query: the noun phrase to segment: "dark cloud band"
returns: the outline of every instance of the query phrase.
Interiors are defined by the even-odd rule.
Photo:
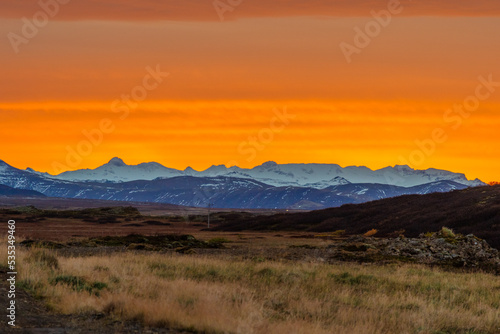
[[[333,17],[370,16],[372,11],[384,10],[389,6],[389,2],[400,2],[396,0],[311,0],[306,2],[302,0],[145,0],[47,0],[30,1],[3,0],[0,4],[0,17],[7,18],[16,18],[29,17],[41,10],[46,10],[49,14],[56,13],[51,19],[65,21],[84,20],[156,21],[161,20],[184,21],[218,21],[222,18],[229,21],[242,18],[265,17],[322,16]],[[437,0],[400,0],[404,10],[401,16],[462,16],[466,17],[485,16],[500,16],[500,0],[457,0],[453,1]]]

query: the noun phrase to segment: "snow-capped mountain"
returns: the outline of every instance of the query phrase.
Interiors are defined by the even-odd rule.
[[[214,177],[222,176],[226,177],[251,179],[274,186],[295,186],[322,189],[332,186],[353,183],[371,183],[391,185],[405,187],[411,187],[437,181],[451,181],[468,186],[475,186],[486,185],[481,180],[468,180],[464,174],[435,169],[416,170],[406,166],[400,166],[388,167],[376,170],[372,170],[366,167],[351,166],[343,168],[335,164],[278,164],[274,162],[268,162],[250,169],[239,168],[235,166],[227,168],[223,165],[213,166],[203,171],[197,171],[189,167],[182,171],[166,167],[158,163],[152,162],[135,165],[128,165],[118,158],[113,158],[107,163],[95,169],[84,169],[66,172],[52,177],[57,179],[71,181],[124,182],[136,180],[152,180],[159,177],[168,178],[179,176]]]
[[[65,173],[55,177],[29,169],[20,170],[0,160],[0,185],[6,186],[5,195],[14,195],[12,188],[34,192],[24,192],[33,197],[37,192],[46,196],[54,197],[166,203],[189,206],[205,206],[211,203],[214,207],[247,209],[254,208],[279,208],[314,209],[338,206],[349,203],[358,203],[409,194],[425,194],[435,192],[444,192],[466,188],[470,186],[456,181],[468,182],[463,175],[438,170],[422,171],[415,171],[408,168],[402,168],[410,181],[446,178],[454,179],[435,180],[410,187],[376,183],[353,183],[349,180],[360,180],[368,174],[380,171],[372,171],[364,167],[348,167],[343,169],[335,165],[280,165],[269,163],[250,169],[242,169],[235,167],[216,166],[200,173],[190,168],[183,171],[172,170],[155,163],[151,163],[129,166],[119,159],[112,159],[109,163],[94,170],[83,170]],[[174,177],[158,177],[150,180],[149,170],[156,174],[165,172]],[[65,180],[72,173],[85,181]],[[116,182],[125,178],[138,178],[143,178],[139,180]],[[89,176],[96,178],[89,183]],[[397,176],[404,179],[405,173]],[[387,171],[394,172],[394,168]],[[115,182],[110,182],[109,177]]]
[[[184,175],[183,173],[175,169],[168,168],[156,162],[142,163],[138,165],[126,165],[123,160],[115,157],[105,164],[95,169],[84,169],[73,171],[64,172],[54,177],[61,180],[78,181],[116,182],[121,182],[137,180],[152,180],[159,177],[172,177]]]

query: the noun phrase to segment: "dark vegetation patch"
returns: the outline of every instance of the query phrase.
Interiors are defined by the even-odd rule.
[[[253,217],[255,217],[255,213],[245,212],[210,212],[210,223],[216,225],[234,221],[246,219]],[[207,226],[205,225],[208,221],[208,215],[188,215],[188,222],[201,223],[199,222],[206,223],[198,226]],[[194,225],[197,226],[199,225]]]
[[[168,218],[170,222],[186,222],[186,218],[183,216],[179,215],[175,215],[173,216],[169,216]]]
[[[29,239],[22,241],[21,245],[29,247],[56,249],[70,247],[95,247],[99,246],[108,247],[125,247],[130,250],[143,250],[158,251],[166,249],[170,249],[184,253],[188,250],[194,248],[224,248],[224,243],[229,242],[228,240],[221,238],[215,238],[208,241],[197,240],[193,235],[180,235],[172,234],[148,236],[137,234],[130,234],[126,236],[106,236],[73,241],[69,241],[65,243],[59,243],[48,241],[40,241]]]
[[[97,218],[96,222],[100,224],[114,224],[122,222],[115,216],[103,216],[105,217],[101,217]]]
[[[337,274],[329,274],[329,278],[330,277],[337,283],[347,285],[354,285],[371,284],[377,281],[377,277],[376,279],[373,275],[353,275],[347,272],[343,272],[345,273]]]
[[[154,220],[149,216],[143,216],[137,208],[130,206],[92,208],[68,210],[46,209],[39,209],[33,205],[19,207],[0,209],[0,215],[11,217],[15,217],[21,215],[25,217],[21,218],[23,222],[38,222],[53,218],[64,219],[71,219],[80,220],[84,222],[99,224],[115,224],[127,222],[129,226],[145,226],[133,224],[143,224],[153,226],[169,226],[176,222],[187,222],[194,223],[193,226],[200,227],[207,227],[208,218],[208,214],[193,214],[185,216],[177,215],[156,216]],[[255,216],[255,213],[241,212],[210,212],[210,223],[215,226],[224,223],[236,220],[245,219]]]
[[[306,244],[301,244],[303,245],[291,245],[288,247],[293,248],[297,248],[312,249],[316,249],[319,247],[315,246]]]
[[[20,245],[27,247],[43,248],[50,249],[59,249],[67,247],[67,245],[63,244],[63,243],[50,241],[42,240],[39,241],[31,239],[26,239],[21,242],[20,241]]]
[[[290,238],[295,239],[314,239],[315,237],[315,236],[311,234],[306,234],[308,235],[294,235],[290,236]]]
[[[168,223],[155,220],[148,220],[141,223],[148,225],[167,226],[169,226],[172,224]]]
[[[131,218],[140,216],[138,209],[130,206],[126,207],[121,206],[117,207],[113,207],[91,208],[75,210],[51,210],[39,209],[33,206],[27,206],[23,207],[19,207],[10,209],[0,209],[0,214],[15,215],[20,215],[22,214],[27,215],[27,220],[37,221],[49,218],[58,218],[79,219],[84,221],[93,222],[104,223],[108,221],[111,222],[116,222],[118,218]]]
[[[421,233],[440,230],[442,226],[450,227],[456,232],[466,235],[473,234],[485,240],[494,247],[500,248],[500,186],[487,186],[463,189],[447,193],[436,193],[424,195],[408,195],[360,204],[347,204],[340,207],[302,213],[288,213],[269,216],[242,217],[233,220],[229,220],[211,229],[222,231],[241,231],[245,230],[262,231],[298,231],[317,232],[321,233],[344,230],[347,235],[354,235],[363,234],[373,229],[377,230],[377,237],[389,237],[403,232],[406,237],[416,237]]]
[[[90,294],[95,294],[93,295],[99,296],[99,292],[104,289],[107,288],[107,284],[103,282],[96,281],[92,282],[87,281],[84,277],[75,276],[71,275],[59,275],[51,279],[50,284],[53,285],[63,284],[68,286],[74,290],[79,292],[82,291],[86,291]]]

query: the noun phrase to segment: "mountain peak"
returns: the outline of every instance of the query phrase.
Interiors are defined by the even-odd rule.
[[[127,166],[122,159],[121,159],[117,157],[113,157],[108,163],[108,165],[111,165],[119,167],[122,166]]]
[[[399,170],[414,170],[414,169],[407,165],[397,165],[397,163],[394,167],[394,169]]]
[[[227,169],[225,165],[212,165],[212,166],[207,169],[207,170],[214,171],[221,170],[225,170]]]
[[[271,168],[279,165],[276,162],[272,161],[268,161],[264,163],[260,166],[266,168]]]

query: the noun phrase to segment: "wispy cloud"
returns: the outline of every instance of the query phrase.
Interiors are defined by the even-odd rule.
[[[302,0],[247,0],[240,3],[237,10],[229,11],[225,16],[225,20],[235,20],[241,18],[271,17],[314,16],[340,17],[357,16],[369,16],[371,11],[386,8],[389,2],[399,2],[405,7],[404,16],[463,16],[467,17],[484,16],[500,16],[500,0],[457,0],[453,1],[431,0],[335,0],[311,0],[306,2]],[[64,0],[46,0],[32,1],[4,0],[0,3],[0,18],[15,18],[28,17],[39,11],[41,6],[52,7],[66,3],[63,10],[53,19],[62,21],[85,20],[153,21],[158,20],[189,21],[218,21],[220,17],[214,7],[214,1],[184,0],[76,0],[72,1]],[[231,2],[227,0],[221,0],[217,2],[232,7]]]

